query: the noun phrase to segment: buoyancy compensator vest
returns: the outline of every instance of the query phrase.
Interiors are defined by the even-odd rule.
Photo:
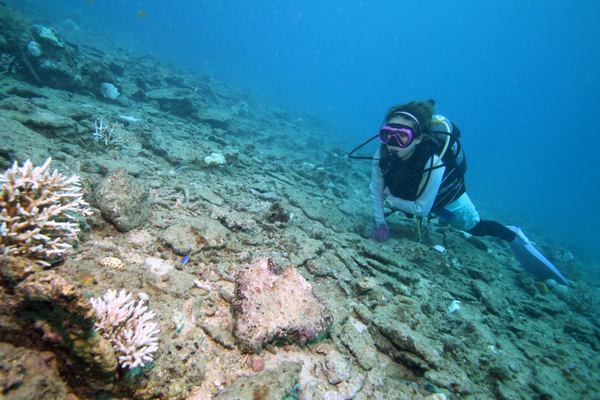
[[[387,146],[382,145],[380,149],[381,158],[378,162],[383,175],[385,184],[394,196],[411,201],[417,200],[428,183],[434,169],[445,167],[442,181],[433,205],[432,210],[440,209],[459,198],[465,191],[464,176],[467,168],[466,159],[460,141],[460,130],[456,125],[443,116],[433,115],[429,140],[424,140],[416,147],[415,151],[408,160],[402,160],[395,153],[387,151]],[[438,154],[439,160],[432,165],[433,154]]]
[[[402,159],[394,152],[389,151],[386,145],[382,144],[380,147],[380,156],[379,165],[384,179],[385,185],[389,190],[392,195],[410,201],[414,201],[420,196],[419,187],[424,175],[424,167],[431,158],[434,150],[431,141],[422,141],[415,149],[412,155],[407,159]]]

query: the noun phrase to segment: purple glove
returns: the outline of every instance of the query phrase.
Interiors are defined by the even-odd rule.
[[[386,224],[381,224],[379,225],[378,225],[373,234],[373,239],[379,242],[383,242],[387,240],[388,239],[390,235],[390,231]]]

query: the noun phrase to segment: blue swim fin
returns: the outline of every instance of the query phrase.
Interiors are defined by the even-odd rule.
[[[523,267],[527,271],[538,278],[544,280],[549,279],[553,279],[562,284],[567,285],[568,283],[566,279],[558,269],[537,249],[525,235],[520,228],[513,226],[506,226],[516,233],[516,237],[510,244],[515,257]]]

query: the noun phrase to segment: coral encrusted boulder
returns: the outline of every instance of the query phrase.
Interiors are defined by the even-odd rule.
[[[269,259],[263,258],[241,269],[236,276],[235,298],[233,305],[236,316],[235,333],[240,349],[245,352],[257,352],[266,344],[276,339],[286,339],[302,343],[314,339],[328,328],[332,320],[331,314],[323,302],[314,295],[311,285],[291,266],[284,269],[277,266]]]

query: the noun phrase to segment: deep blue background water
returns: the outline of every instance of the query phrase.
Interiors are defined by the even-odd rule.
[[[439,111],[455,121],[462,129],[469,165],[467,185],[472,198],[484,210],[495,210],[506,217],[503,222],[521,224],[534,231],[545,231],[556,240],[583,245],[592,256],[600,248],[597,236],[600,183],[596,154],[600,151],[600,133],[598,125],[600,75],[600,2],[595,0],[561,1],[467,1],[400,1],[396,0],[364,1],[225,1],[191,0],[163,1],[74,0],[37,2],[41,7],[48,6],[55,12],[67,11],[80,23],[86,22],[109,33],[120,42],[168,60],[248,88],[300,112],[309,112],[330,120],[347,149],[375,132],[386,109],[394,103],[418,99],[436,98]],[[144,9],[145,17],[137,16]]]

